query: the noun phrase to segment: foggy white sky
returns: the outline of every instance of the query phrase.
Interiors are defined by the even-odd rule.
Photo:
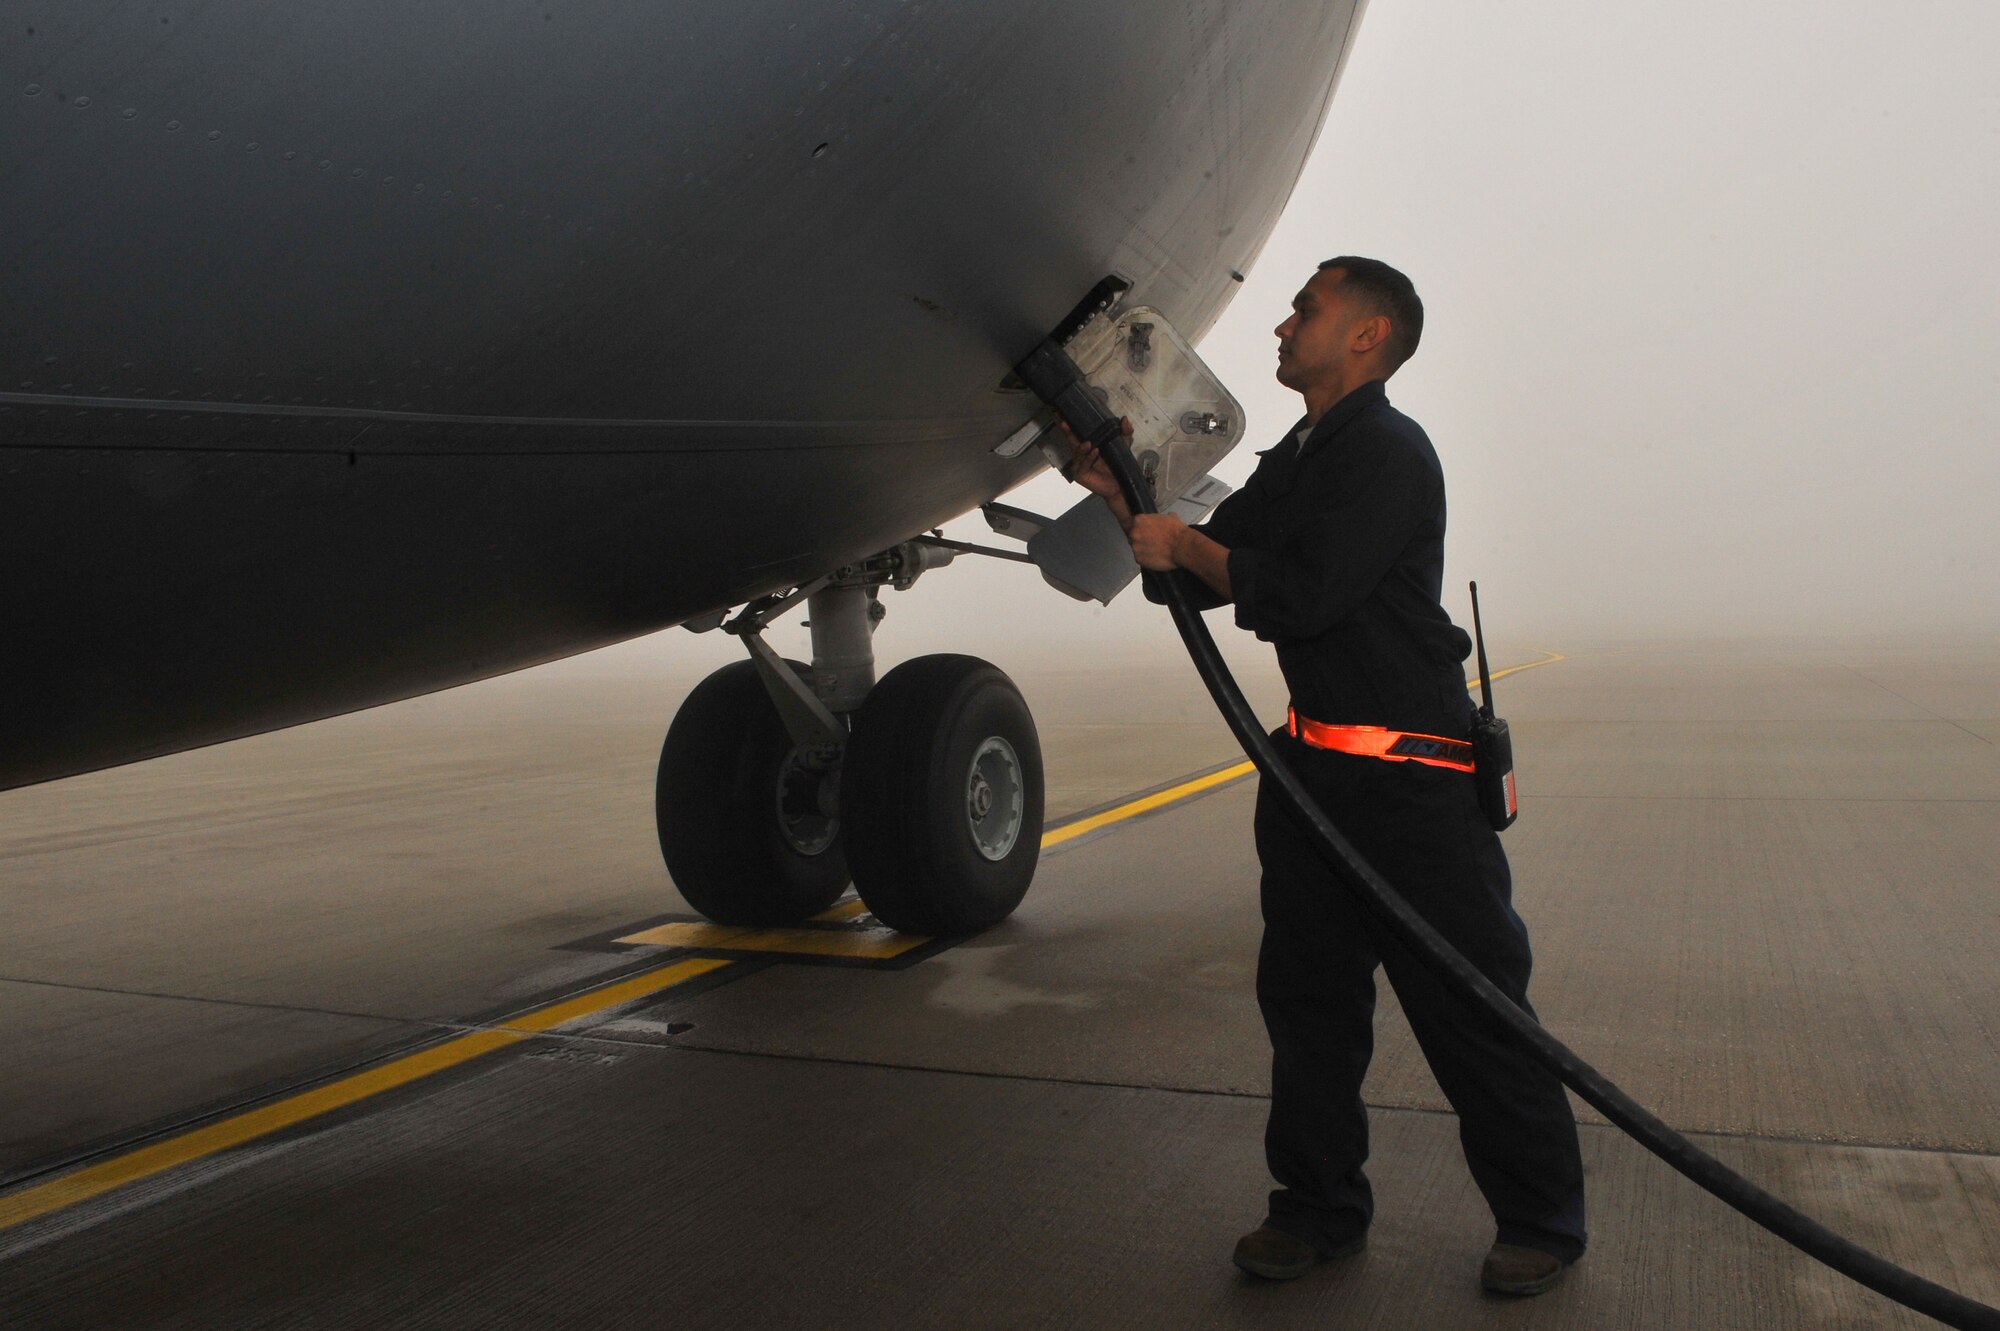
[[[1315,158],[1247,288],[1203,349],[1269,430],[1289,405],[1266,389],[1267,324],[1321,250],[1379,254],[1411,272],[1429,307],[1425,347],[1391,385],[1392,397],[1427,426],[1445,459],[1452,509],[1448,577],[1478,576],[1493,608],[1549,632],[2000,628],[2000,254],[2000,6],[1977,3],[1607,4],[1387,0],[1371,7]]]
[[[1234,483],[1297,414],[1297,398],[1273,382],[1274,326],[1317,260],[1342,251],[1380,256],[1410,272],[1428,306],[1423,350],[1390,384],[1391,397],[1427,427],[1444,460],[1451,503],[1447,604],[1464,621],[1463,581],[1476,576],[1496,638],[1553,647],[1589,637],[1820,632],[2000,634],[2000,73],[2000,6],[1990,1],[1622,4],[1587,0],[1373,0],[1318,147],[1275,234],[1202,352],[1248,407],[1252,437],[1219,471]],[[1107,611],[1064,601],[1027,569],[964,560],[891,601],[884,663],[929,650],[973,651],[1006,664],[1038,645],[1055,652],[1176,652],[1164,614],[1130,593]],[[1053,512],[1074,492],[1045,476],[1009,499]],[[976,515],[952,534],[985,539]]]

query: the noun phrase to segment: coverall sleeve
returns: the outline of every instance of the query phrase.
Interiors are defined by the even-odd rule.
[[[1437,505],[1439,479],[1418,451],[1391,439],[1376,458],[1349,472],[1309,517],[1263,543],[1266,548],[1232,547],[1228,563],[1238,626],[1266,641],[1309,639],[1318,636],[1352,613],[1377,587]]]
[[[1193,528],[1226,548],[1232,548],[1243,538],[1247,527],[1252,522],[1251,509],[1254,502],[1247,487],[1228,496],[1203,523]],[[1199,578],[1184,570],[1175,570],[1165,576],[1181,581],[1196,609],[1206,611],[1227,603],[1224,597]],[[1165,604],[1164,594],[1156,590],[1153,578],[1144,578],[1141,587],[1148,600],[1156,604]]]

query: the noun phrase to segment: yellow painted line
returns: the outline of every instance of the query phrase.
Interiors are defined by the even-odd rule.
[[[843,902],[812,918],[815,922],[832,923],[849,921],[867,913],[867,908],[864,902],[857,900]]]
[[[736,927],[697,923],[669,923],[619,938],[618,943],[659,945],[698,949],[879,959],[894,958],[932,941],[927,937],[903,934],[888,929],[830,930]]]
[[[163,1172],[271,1134],[528,1039],[532,1035],[688,981],[730,964],[722,959],[688,959],[525,1013],[496,1028],[471,1032],[278,1101],[127,1152],[0,1198],[0,1230],[11,1228]]]
[[[1254,771],[1254,764],[1247,760],[1045,832],[1040,847],[1046,849],[1107,826],[1166,806],[1235,780]],[[1493,673],[1490,678],[1495,680],[1567,659],[1559,653],[1547,652],[1541,660],[1514,666]],[[1467,681],[1468,689],[1476,687],[1479,681],[1476,676]]]
[[[1254,764],[1247,760],[1051,830],[1043,835],[1041,846],[1045,849],[1107,826],[1176,802],[1236,779],[1254,770]]]
[[[1545,652],[1544,659],[1510,667],[1492,673],[1490,678],[1496,680],[1529,670],[1569,659],[1561,653]],[[1467,689],[1477,688],[1478,680],[1475,676],[1467,680]]]
[[[501,1029],[525,1033],[538,1033],[681,984],[731,964],[723,959],[688,959],[636,975],[575,997],[536,1009],[504,1022]]]

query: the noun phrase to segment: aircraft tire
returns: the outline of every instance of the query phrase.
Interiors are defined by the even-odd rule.
[[[1011,680],[994,665],[971,656],[931,654],[899,665],[877,682],[854,718],[842,776],[842,813],[847,853],[858,890],[872,915],[899,931],[936,936],[964,935],[985,929],[1009,916],[1026,894],[1039,857],[1044,810],[1043,772],[1038,738],[1028,707]]]
[[[745,660],[713,672],[692,691],[673,720],[663,744],[656,786],[656,818],[663,859],[676,888],[698,912],[721,924],[764,926],[800,921],[829,907],[849,883],[840,821],[818,818],[806,779],[795,774],[789,795],[783,785],[796,748],[751,661]],[[792,661],[802,677],[810,680],[810,669]]]

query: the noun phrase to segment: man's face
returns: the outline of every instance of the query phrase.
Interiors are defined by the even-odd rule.
[[[1343,291],[1344,270],[1332,269],[1318,271],[1293,298],[1291,315],[1274,330],[1279,340],[1277,380],[1285,386],[1301,393],[1329,378],[1338,381],[1353,350],[1355,335],[1370,316],[1356,307],[1351,297]]]

